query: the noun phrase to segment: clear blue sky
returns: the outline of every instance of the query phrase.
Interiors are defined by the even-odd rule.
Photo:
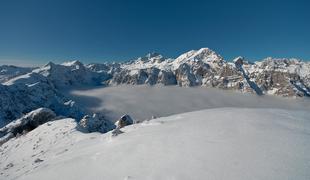
[[[151,51],[156,51],[168,57],[175,57],[186,51],[203,47],[208,47],[216,51],[228,60],[240,55],[249,59],[258,60],[268,56],[279,57],[295,57],[310,60],[310,1],[306,0],[277,1],[271,0],[218,0],[214,1],[202,0],[125,0],[8,0],[0,0],[0,64],[8,62],[26,64],[37,63],[41,64],[50,61],[60,62],[66,60],[78,59],[84,62],[101,62],[109,60],[121,61],[141,56]]]

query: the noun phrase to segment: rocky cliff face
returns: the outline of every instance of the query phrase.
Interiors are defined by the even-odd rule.
[[[260,62],[256,62],[256,63],[250,66],[246,66],[245,68],[249,77],[256,83],[264,94],[269,94],[283,96],[310,96],[309,85],[310,63],[303,62],[299,60],[295,59],[277,59],[267,58]]]

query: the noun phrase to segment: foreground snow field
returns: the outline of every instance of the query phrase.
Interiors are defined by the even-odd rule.
[[[181,113],[205,109],[208,108],[235,107],[260,108],[277,108],[295,110],[310,110],[310,100],[306,98],[303,99],[283,98],[271,96],[257,96],[250,94],[237,93],[232,91],[226,91],[213,88],[203,88],[197,87],[187,88],[183,88],[175,86],[131,86],[121,85],[123,86],[107,87],[100,87],[87,89],[75,90],[69,92],[73,100],[77,102],[78,105],[83,106],[92,112],[95,111],[104,112],[104,114],[109,120],[114,121],[124,114],[128,114],[136,120],[141,120],[150,119],[152,116],[161,117]]]
[[[84,134],[75,130],[75,121],[71,119],[65,119],[47,123],[19,138],[12,140],[1,146],[0,179],[21,179],[25,180],[54,179],[78,180],[91,179],[95,180],[154,179],[227,179],[231,180],[266,179],[274,180],[293,179],[306,180],[310,179],[310,112],[306,111],[275,109],[217,108],[164,117],[125,127],[122,134],[113,137],[110,133],[102,134],[96,133]]]

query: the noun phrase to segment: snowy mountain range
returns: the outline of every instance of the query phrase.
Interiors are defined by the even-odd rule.
[[[1,82],[6,85],[13,84],[17,81],[29,84],[38,82],[32,78],[26,79],[34,74],[42,76],[52,83],[57,89],[69,86],[74,86],[97,85],[103,84],[108,85],[131,84],[147,84],[152,85],[157,84],[187,86],[201,86],[212,87],[255,93],[261,95],[265,94],[283,96],[310,96],[310,63],[295,59],[279,59],[267,58],[261,61],[252,63],[246,60],[242,57],[237,57],[232,62],[226,61],[218,54],[207,48],[202,48],[198,50],[192,50],[181,55],[175,59],[170,58],[166,58],[157,53],[150,53],[143,57],[130,61],[122,63],[89,64],[85,65],[78,61],[67,62],[62,64],[55,64],[51,62],[40,68],[21,68],[10,66],[1,66]]]
[[[84,110],[76,106],[74,102],[67,97],[62,92],[63,89],[77,87],[90,86],[130,84],[135,85],[146,84],[151,85],[160,84],[167,85],[212,87],[250,93],[254,93],[260,95],[274,95],[288,97],[305,97],[310,96],[310,63],[295,59],[275,59],[269,58],[256,62],[252,63],[241,57],[237,57],[232,62],[226,61],[218,54],[207,48],[202,48],[198,50],[192,50],[181,55],[175,59],[170,58],[166,58],[157,53],[150,53],[143,57],[130,61],[122,63],[89,64],[85,65],[78,61],[66,62],[62,64],[55,64],[51,62],[41,67],[35,68],[25,68],[5,65],[0,67],[1,73],[0,79],[2,83],[0,87],[1,98],[0,105],[1,110],[0,115],[0,127],[15,119],[19,118],[24,114],[41,107],[49,108],[54,111],[58,115],[73,117],[79,119],[85,114]]]
[[[215,136],[209,141],[223,142],[232,137],[241,145],[245,142],[249,143],[252,138],[244,139],[227,124],[225,132],[215,131],[227,123],[243,131],[245,127],[250,127],[252,135],[266,149],[266,155],[271,156],[273,152],[268,150],[269,144],[277,144],[284,147],[276,159],[283,159],[286,155],[284,149],[290,150],[288,146],[282,144],[283,139],[274,135],[273,129],[284,137],[290,139],[290,143],[297,142],[299,137],[306,142],[308,138],[309,122],[306,120],[309,114],[306,110],[309,106],[309,101],[304,102],[305,107],[300,108],[304,104],[278,105],[284,103],[274,99],[266,100],[266,98],[254,99],[238,96],[228,98],[232,94],[211,93],[207,96],[201,91],[194,96],[188,91],[179,93],[188,97],[168,104],[181,103],[174,108],[165,107],[164,103],[156,107],[151,103],[146,104],[144,100],[151,101],[158,100],[161,104],[175,90],[169,88],[167,92],[159,94],[166,97],[138,98],[141,94],[135,95],[131,92],[138,90],[126,91],[123,85],[168,85],[172,86],[209,88],[235,91],[248,94],[255,94],[259,96],[270,95],[281,97],[292,97],[304,100],[310,98],[310,62],[303,61],[296,59],[279,59],[267,58],[261,61],[251,62],[239,56],[232,61],[227,61],[215,52],[207,48],[185,52],[175,59],[165,57],[157,53],[150,53],[143,57],[130,61],[118,63],[106,63],[100,64],[94,63],[86,65],[78,61],[65,62],[61,64],[48,63],[42,67],[28,68],[5,65],[0,66],[0,148],[1,158],[0,165],[1,171],[0,178],[13,179],[19,178],[33,179],[32,175],[28,176],[23,176],[39,167],[44,169],[34,174],[35,179],[46,178],[42,174],[60,170],[65,167],[55,165],[63,162],[64,154],[72,147],[73,154],[68,158],[68,171],[64,171],[62,178],[52,173],[48,178],[53,179],[57,178],[76,179],[69,173],[74,171],[70,168],[72,163],[77,162],[77,168],[83,168],[84,161],[78,161],[79,153],[86,152],[86,156],[108,160],[98,152],[101,147],[98,142],[102,140],[99,135],[91,136],[83,133],[98,132],[105,133],[114,130],[103,137],[104,145],[108,147],[109,139],[123,133],[129,134],[126,141],[132,142],[120,147],[129,149],[140,142],[147,144],[152,138],[157,146],[148,145],[151,149],[143,147],[142,154],[154,150],[165,139],[171,145],[170,149],[180,149],[182,140],[191,147],[202,144],[206,147],[211,148],[202,137],[200,144],[193,144],[189,135],[196,139],[202,136]],[[183,110],[194,110],[196,106],[207,107],[207,109],[218,108],[218,110],[208,110],[158,119],[152,114],[152,121],[144,121],[140,125],[127,114],[112,122],[107,117],[106,112],[95,112],[75,102],[66,92],[70,90],[86,87],[101,87],[108,88],[108,86],[118,87],[137,99],[123,98],[115,94],[118,99],[127,102],[115,102],[111,109],[126,106],[137,111],[148,110],[152,113],[159,113],[170,115]],[[187,170],[178,166],[173,166],[170,173],[162,174],[162,166],[170,161],[160,160],[158,166],[154,167],[155,171],[151,179],[157,179],[166,175],[173,176],[178,168],[184,170],[185,176],[178,174],[177,179],[190,179],[190,174],[198,174],[197,179],[203,179],[204,170]],[[271,164],[276,166],[284,174],[280,175],[275,171],[270,171],[271,177],[295,177],[296,173],[288,173],[287,168],[270,160]],[[180,163],[191,162],[191,167],[198,163],[204,153],[199,151],[192,159],[182,159],[183,154],[179,152],[176,157]],[[107,177],[131,179],[128,171],[123,171],[119,174],[114,172]],[[305,151],[310,148],[302,140],[292,152]],[[302,164],[308,162],[303,156],[293,155],[288,157],[293,161],[303,158]],[[240,116],[240,121],[229,123],[227,116]],[[221,117],[219,122],[214,120],[206,122],[200,117],[216,117]],[[127,160],[137,162],[135,168],[139,167],[139,158],[141,154],[137,153],[133,159]],[[307,166],[303,166],[301,178],[308,176]],[[173,130],[177,135],[171,139],[164,137]],[[231,157],[241,157],[236,154],[229,154],[224,160],[230,162]],[[96,171],[99,161],[95,161],[90,167]],[[143,179],[148,173],[140,175],[133,173],[137,179]],[[136,131],[140,131],[144,138],[135,138]],[[220,145],[224,150],[232,147],[224,143]],[[264,120],[260,123],[258,116],[267,112],[264,116]],[[263,137],[264,141],[260,141],[262,131],[268,133]],[[120,164],[114,161],[114,167],[122,169]],[[158,138],[148,137],[149,133],[155,133]],[[274,109],[269,112],[266,108],[282,108],[287,110]],[[288,128],[293,133],[293,137],[287,135]],[[113,103],[111,100],[102,98],[104,102]],[[114,148],[109,147],[107,151],[116,152]],[[207,132],[203,127],[206,123],[209,127]],[[271,137],[271,141],[265,145],[265,140]],[[190,148],[183,153],[189,153],[194,149]],[[240,107],[235,109],[223,109],[236,106]],[[87,149],[86,144],[96,148]],[[25,161],[34,161],[26,166]],[[149,159],[156,162],[156,156]],[[151,92],[157,94],[162,89]],[[123,127],[135,123],[124,130]],[[248,116],[252,118],[251,122],[247,121]],[[109,174],[108,169],[103,169],[105,173]],[[261,171],[257,177],[263,177]],[[265,129],[266,124],[272,129]],[[132,131],[134,138],[129,138]],[[19,152],[17,159],[14,152]],[[200,94],[205,96],[198,100]],[[132,105],[142,102],[143,105]],[[243,109],[250,106],[254,109]],[[53,165],[45,164],[45,160]],[[214,168],[215,172],[222,168]],[[112,152],[108,157],[114,157]],[[241,171],[248,166],[242,166]],[[79,177],[86,177],[80,173]],[[172,98],[181,98],[174,95]],[[298,123],[294,122],[297,116]],[[254,152],[245,150],[245,153]],[[164,129],[160,131],[157,126]],[[147,92],[140,91],[143,95]],[[98,95],[104,96],[104,92]],[[196,101],[190,101],[194,97]],[[119,153],[127,153],[127,150]],[[281,121],[284,116],[285,122]],[[268,161],[267,156],[263,157]]]
[[[107,84],[148,84],[152,85],[157,84],[187,86],[203,86],[234,90],[238,91],[255,93],[259,95],[265,94],[283,96],[310,96],[310,63],[301,61],[296,59],[276,59],[268,58],[258,62],[252,63],[248,62],[243,57],[238,57],[231,62],[226,61],[219,55],[207,48],[190,51],[181,55],[175,59],[167,59],[156,53],[148,55],[144,57],[128,63],[120,64],[119,70],[115,70]],[[94,67],[97,65],[93,64],[90,66]]]

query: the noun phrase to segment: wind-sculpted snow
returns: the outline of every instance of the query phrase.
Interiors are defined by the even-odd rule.
[[[39,179],[50,180],[58,179],[75,180],[83,180],[87,179],[98,180],[122,179],[143,180],[173,179],[184,180],[192,179],[253,180],[280,180],[287,179],[310,180],[310,159],[309,155],[310,147],[310,130],[309,111],[270,109],[220,108],[175,115],[128,126],[121,129],[123,133],[113,136],[111,132],[104,134],[95,133],[84,134],[75,130],[76,122],[72,119],[64,119],[47,123],[19,138],[13,139],[0,147],[0,179],[33,180]]]

